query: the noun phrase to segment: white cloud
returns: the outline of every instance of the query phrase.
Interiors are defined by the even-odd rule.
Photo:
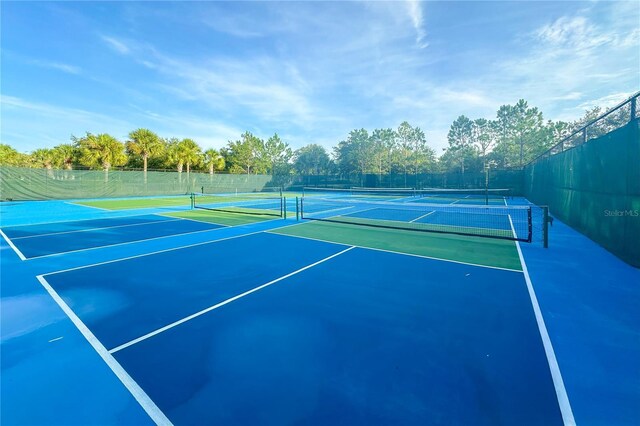
[[[133,126],[126,121],[98,113],[78,108],[65,107],[41,102],[35,102],[14,96],[0,95],[0,101],[2,116],[1,140],[24,150],[31,150],[46,146],[50,147],[62,143],[68,143],[70,138],[71,134],[82,135],[86,131],[97,133],[107,132],[117,137],[124,137]]]
[[[626,92],[620,92],[622,93],[617,93],[600,97],[595,99],[591,99],[582,103],[575,108],[579,110],[583,111],[591,109],[595,107],[600,107],[604,110],[615,106],[619,104],[629,98],[633,94]]]
[[[129,54],[131,50],[129,46],[128,46],[122,41],[112,37],[106,36],[101,36],[102,40],[111,48],[117,52],[124,55]]]
[[[33,113],[52,118],[63,119],[75,119],[81,121],[90,123],[97,122],[103,122],[111,119],[105,115],[75,108],[71,108],[61,107],[44,103],[33,102],[17,97],[4,95],[0,95],[0,103],[3,108],[3,113],[9,111],[18,109],[27,110]]]
[[[421,1],[417,0],[408,0],[407,3],[408,12],[412,22],[414,28],[417,34],[416,39],[416,43],[420,48],[424,48],[428,46],[428,44],[425,40],[426,36],[426,32],[424,29]]]
[[[81,74],[81,68],[71,65],[62,63],[45,61],[39,60],[32,60],[31,63],[38,66],[48,68],[54,69],[65,72],[65,73],[77,75]]]

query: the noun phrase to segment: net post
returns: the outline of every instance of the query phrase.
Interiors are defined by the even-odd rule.
[[[303,204],[304,200],[304,197],[300,198],[300,219],[304,219],[304,208]]]
[[[542,207],[543,211],[543,244],[544,248],[548,248],[548,237],[549,215],[549,210],[548,206],[544,206]]]
[[[299,197],[296,196],[296,221],[299,221]]]
[[[528,237],[527,242],[532,242],[532,209],[530,206],[527,211],[528,232]]]
[[[193,209],[195,208],[195,194],[192,192],[190,195],[190,208]]]
[[[281,200],[281,216],[283,216],[286,221],[287,218],[287,210],[286,201],[286,197],[282,197]]]
[[[485,205],[489,205],[489,194],[488,190],[489,184],[489,169],[485,164]]]

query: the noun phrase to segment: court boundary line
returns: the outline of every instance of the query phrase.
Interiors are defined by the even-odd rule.
[[[411,223],[423,218],[432,214],[436,212],[435,211],[434,209],[433,211],[429,212],[414,219],[408,222]]]
[[[330,213],[336,211],[350,209],[354,208],[356,206],[350,206],[346,207],[342,207],[328,210],[319,212],[313,212],[310,214],[323,213]],[[369,210],[371,210],[370,208]]]
[[[460,264],[469,266],[492,269],[502,270],[512,272],[522,273],[524,271],[494,266],[477,264],[460,261],[417,254],[400,252],[391,250],[371,247],[356,245],[358,244],[352,244],[337,242],[310,237],[278,233],[273,230],[263,231],[266,233],[279,235],[288,237],[305,239],[328,243],[336,244],[346,246],[351,246],[362,249],[369,250],[391,253],[392,254],[402,255],[440,261]]]
[[[157,425],[172,425],[172,423],[141,387],[137,383],[126,371],[107,349],[103,345],[46,280],[42,275],[38,275],[36,278],[76,327],[83,336],[102,359],[148,415]]]
[[[44,276],[52,275],[96,266],[124,261],[136,258],[154,255],[171,251],[184,249],[208,244],[212,244],[228,240],[257,234],[267,232],[263,230],[262,230],[221,238],[216,240],[194,243],[182,246],[169,248],[141,254],[124,257],[86,265],[40,274]],[[220,230],[225,228],[216,228]]]
[[[557,400],[564,424],[574,426],[576,425],[572,410],[560,369],[542,313],[523,255],[518,241],[516,241],[516,246],[523,272],[527,289],[542,342],[547,360],[556,394]],[[515,233],[510,215],[509,220],[513,231]]]
[[[103,211],[111,211],[111,210],[104,208],[93,206],[87,205],[69,201],[65,201],[64,203],[70,205],[82,207],[84,207],[96,209]]]
[[[124,245],[137,243],[165,238],[188,235],[199,233],[210,232],[222,229],[226,229],[230,227],[220,226],[216,228],[175,234],[156,237],[113,244],[93,247],[49,254],[33,257],[26,258],[27,261],[32,260],[68,254],[93,250]]]
[[[123,218],[141,216],[155,215],[162,216],[162,213],[136,213],[134,214],[127,214],[111,216],[102,217],[92,217],[79,219],[61,220],[52,221],[46,222],[40,222],[23,224],[15,225],[11,225],[1,226],[4,228],[17,228],[42,225],[62,223],[73,222],[85,221]],[[119,212],[117,211],[108,210],[114,212]],[[119,210],[122,211],[127,211],[125,210]]]
[[[177,218],[175,219],[170,219],[154,221],[151,221],[140,223],[129,224],[103,227],[91,228],[68,231],[55,232],[43,234],[31,235],[20,237],[15,237],[14,240],[23,239],[43,237],[55,235],[84,232],[95,231],[105,229],[110,229],[142,225],[161,223],[172,222],[180,220],[182,218]]]
[[[5,233],[0,229],[0,234],[7,243],[9,245],[22,261],[28,260],[27,259],[23,254],[13,243]]]
[[[178,219],[186,220],[201,223],[211,224],[218,225],[222,227],[231,227],[234,225],[229,225],[223,224],[216,222],[212,222],[194,219],[192,218],[187,218],[176,216],[169,216],[169,213],[165,214],[157,214],[164,217],[174,217]]]
[[[68,254],[105,248],[130,244],[134,244],[142,242],[177,236],[189,235],[198,233],[211,232],[224,229],[229,229],[244,226],[252,225],[258,223],[260,224],[284,219],[280,218],[273,218],[275,219],[266,220],[261,222],[257,222],[232,226],[221,225],[217,228],[189,232],[156,237],[145,239],[113,244],[69,251],[65,252],[55,253],[33,257],[25,258],[26,261]],[[210,243],[223,240],[226,238],[217,240],[204,242],[199,244]],[[265,231],[263,230],[245,234],[242,235],[249,235]],[[191,246],[191,245],[176,247],[175,249],[183,248]],[[201,222],[204,223],[218,225],[218,224],[207,222]],[[148,254],[156,253],[155,251]],[[127,259],[127,257],[121,259]]]
[[[347,248],[303,267],[289,273],[259,286],[251,289],[213,305],[203,309],[195,313],[150,332],[143,335],[128,342],[122,344],[110,350],[109,353],[113,354],[157,335],[192,320],[221,307],[279,282],[341,255],[357,247],[351,246]]]

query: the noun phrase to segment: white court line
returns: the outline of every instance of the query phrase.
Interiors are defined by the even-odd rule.
[[[460,199],[456,199],[456,200],[448,204],[451,205],[455,204],[460,201]]]
[[[377,251],[407,256],[447,262],[483,268],[502,270],[512,272],[522,273],[522,271],[513,269],[494,266],[485,265],[470,263],[466,262],[434,257],[418,254],[401,252],[390,250],[344,243],[310,237],[295,235],[278,233],[277,230],[283,228],[278,228],[273,230],[263,231],[266,233],[279,235],[294,238],[299,238],[329,243],[346,246],[351,246],[362,249]],[[289,226],[295,226],[294,224]]]
[[[215,240],[196,243],[183,246],[170,248],[121,258],[76,267],[45,273],[41,276],[45,276],[62,273],[106,264],[119,262],[136,258],[148,256],[176,250],[179,250],[202,245],[211,244],[232,239],[239,238],[264,232],[266,232],[263,230],[227,237]]]
[[[272,285],[278,282],[288,278],[343,254],[355,248],[355,246],[353,246],[315,262],[290,273],[247,291],[225,300],[172,323],[130,341],[110,350],[109,353],[113,354],[121,350],[131,346],[191,320],[225,305]]]
[[[507,201],[505,197],[503,197],[503,201],[505,206],[508,206]]]
[[[166,416],[144,391],[122,367],[88,328],[71,309],[50,285],[42,275],[38,275],[36,278],[70,319],[93,348],[118,378],[154,422],[159,425],[171,425],[172,423]]]
[[[176,217],[178,218],[184,220],[186,220],[200,223],[211,224],[217,225],[223,227],[231,227],[231,225],[221,224],[222,223],[208,221],[200,220],[192,218],[181,217]],[[169,216],[169,214],[160,214],[160,216],[171,217],[175,217],[177,216]],[[249,224],[253,222],[250,222],[246,224]]]
[[[43,234],[39,234],[13,238],[13,240],[33,238],[43,237],[47,236],[73,233],[94,231],[98,230],[119,228],[126,227],[142,225],[161,223],[172,222],[180,220],[184,220],[181,217],[176,219],[172,219],[152,221],[130,224],[110,226],[91,228],[83,229],[68,231],[54,232]]]
[[[190,232],[150,238],[146,239],[120,243],[110,245],[93,247],[89,248],[45,255],[28,258],[24,260],[31,260],[55,256],[71,253],[87,251],[110,247],[125,245],[130,244],[135,244],[141,242],[154,240],[176,236],[180,236],[206,232],[211,232],[219,230],[250,225],[257,223],[265,223],[278,220],[284,220],[281,218],[252,223],[233,226],[227,226],[223,225],[218,228]],[[204,244],[212,243],[242,236],[254,234],[265,231],[263,230],[253,232],[231,237],[221,239],[182,246],[174,248],[168,250],[178,249]],[[149,253],[148,255],[163,252],[167,250],[162,250]],[[131,257],[126,257],[119,260],[127,259]],[[210,222],[202,222],[206,224]]]
[[[63,203],[75,206],[91,208],[96,209],[103,211],[114,211],[109,209],[99,207],[82,204],[74,202],[65,202]]]
[[[544,348],[556,393],[564,424],[568,426],[572,426],[576,424],[568,396],[564,384],[559,366],[544,320],[527,268],[521,249],[519,242],[516,240],[516,246],[523,271],[527,288]],[[515,237],[515,230],[509,214],[509,219],[512,231]]]
[[[161,216],[165,213],[143,213],[137,212],[133,214],[128,214],[118,215],[116,211],[108,210],[117,214],[113,216],[103,217],[105,216],[76,219],[52,221],[44,222],[40,222],[17,225],[7,225],[2,227],[6,228],[21,228],[25,227],[52,224],[72,222],[103,220],[116,219],[132,217],[145,216],[154,215]]]
[[[28,260],[27,259],[22,253],[13,243],[4,233],[0,228],[0,234],[14,251],[22,261]]]
[[[323,211],[315,212],[310,213],[312,214],[321,214],[328,213],[341,210],[350,209],[356,207],[354,206],[347,206],[349,207],[345,207],[337,208]],[[303,212],[304,214],[304,211]]]
[[[227,229],[228,227],[221,226],[217,228],[208,229],[183,233],[173,234],[162,236],[144,239],[125,242],[107,245],[105,245],[63,252],[52,253],[50,254],[27,258],[26,260],[31,260],[50,257],[55,256],[63,255],[71,253],[81,252],[105,248],[139,243],[142,242],[155,240],[172,237],[179,236],[189,235],[198,233],[211,232],[223,229]]]
[[[410,221],[409,222],[409,223],[414,222],[420,219],[430,215],[436,212],[434,211],[436,210],[429,212],[414,219]]]

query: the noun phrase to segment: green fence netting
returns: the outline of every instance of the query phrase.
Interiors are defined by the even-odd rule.
[[[0,170],[0,200],[32,200],[55,199],[95,198],[164,195],[178,195],[193,192],[224,193],[261,191],[272,185],[272,177],[267,175],[188,173],[169,172],[115,171],[78,170],[38,169],[2,166]]]
[[[177,195],[193,192],[218,193],[251,192],[277,188],[296,190],[306,186],[345,188],[360,186],[376,188],[450,188],[461,189],[472,188],[477,189],[485,187],[485,174],[480,172],[458,172],[405,174],[401,173],[352,175],[276,175],[212,174],[197,172],[186,173],[150,171],[146,173],[139,171],[112,171],[108,173],[98,170],[71,170],[23,168],[4,166],[0,168],[0,199],[27,200],[90,198],[167,195]],[[489,188],[510,189],[512,195],[523,195],[523,181],[522,170],[491,170],[489,174]]]
[[[292,186],[304,186],[346,188],[357,186],[376,188],[414,188],[418,189],[433,188],[474,189],[481,189],[485,187],[485,173],[481,172],[443,172],[441,173],[421,173],[415,174],[405,173],[349,175],[308,175],[296,176],[290,181]],[[491,170],[489,174],[489,188],[510,189],[513,195],[523,195],[523,170]]]
[[[552,214],[592,239],[622,259],[635,266],[640,268],[640,140],[639,121],[635,120],[625,126],[598,138],[563,152],[539,160],[526,166],[524,173],[525,196],[531,201],[540,205],[548,205]]]

